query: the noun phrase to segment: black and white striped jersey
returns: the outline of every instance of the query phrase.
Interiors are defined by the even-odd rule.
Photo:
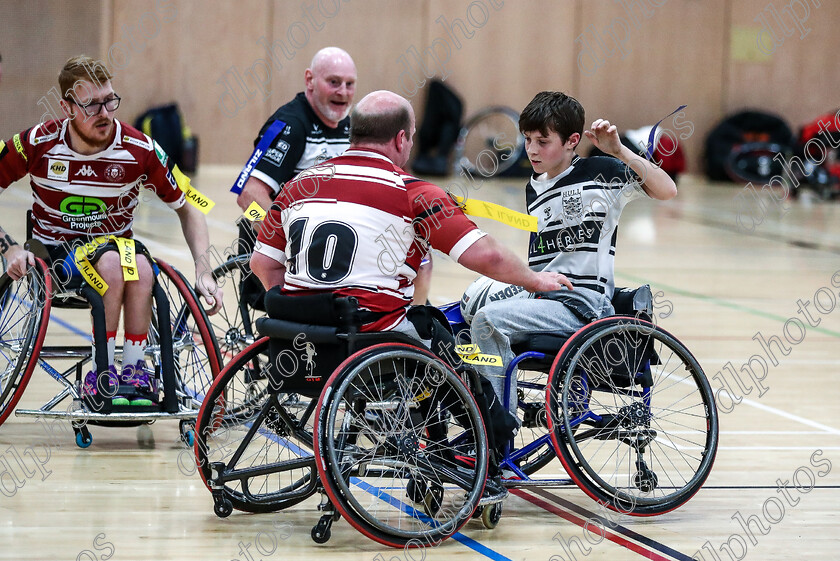
[[[558,272],[566,275],[575,287],[589,289],[612,298],[614,290],[614,260],[618,221],[624,206],[631,200],[646,195],[637,176],[624,162],[612,157],[599,157],[585,158],[575,155],[569,168],[555,178],[548,179],[545,174],[531,178],[526,188],[526,201],[529,214],[538,217],[538,233],[532,234],[529,249],[529,265],[533,270]]]
[[[302,91],[293,100],[279,108],[264,124],[254,143],[255,147],[269,126],[276,120],[284,121],[286,125],[273,142],[257,165],[251,176],[265,182],[272,190],[273,197],[278,194],[282,185],[294,177],[300,172],[328,159],[343,154],[349,147],[349,117],[341,120],[336,128],[328,128],[314,112]]]

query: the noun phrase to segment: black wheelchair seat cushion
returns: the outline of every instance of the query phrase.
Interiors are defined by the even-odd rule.
[[[292,295],[284,294],[279,287],[275,287],[266,292],[265,299],[265,308],[269,317],[299,323],[334,327],[359,325],[357,303],[355,298],[343,298],[332,292],[323,292],[310,294]]]
[[[311,397],[317,397],[333,372],[345,359],[358,350],[380,343],[397,342],[423,347],[421,342],[399,332],[357,332],[366,312],[359,311],[355,298],[342,297],[330,292],[300,295],[283,294],[277,287],[266,292],[265,304],[269,317],[257,319],[256,328],[261,335],[269,337],[269,380],[275,390],[298,393]]]

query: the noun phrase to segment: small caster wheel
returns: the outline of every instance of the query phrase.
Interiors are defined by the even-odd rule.
[[[223,499],[214,503],[214,513],[220,518],[225,518],[231,515],[233,509],[232,504],[228,499],[224,498]]]
[[[92,436],[89,431],[86,427],[83,427],[76,432],[75,439],[76,445],[80,448],[84,449],[90,446],[92,442]]]
[[[317,525],[311,529],[311,536],[312,540],[319,544],[326,543],[330,539],[331,535],[331,529],[327,528],[322,530]]]
[[[195,425],[193,421],[181,420],[179,424],[179,428],[181,436],[182,441],[189,447],[193,447],[195,440]]]
[[[633,478],[633,482],[636,487],[644,493],[649,493],[658,487],[658,476],[650,469],[642,471],[637,471]]]
[[[434,518],[439,511],[442,505],[444,491],[442,486],[435,484],[431,484],[428,489],[423,499],[424,509],[425,512],[429,517]]]
[[[318,523],[311,529],[311,536],[312,540],[319,544],[327,543],[331,536],[331,526],[334,518],[330,515],[326,515],[321,517]]]
[[[481,514],[481,520],[486,529],[493,529],[497,526],[502,514],[502,503],[500,502],[485,506]]]
[[[415,478],[413,475],[409,480],[406,486],[406,492],[408,497],[415,503],[423,503],[428,487],[425,481],[421,478]]]

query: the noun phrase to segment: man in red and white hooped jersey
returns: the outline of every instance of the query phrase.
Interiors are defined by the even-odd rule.
[[[81,276],[72,251],[79,244],[101,236],[132,238],[133,217],[141,187],[149,188],[178,214],[186,241],[195,259],[207,251],[209,244],[206,222],[200,210],[186,203],[184,193],[167,165],[167,154],[145,134],[113,118],[120,102],[111,85],[111,74],[101,62],[85,56],[68,59],[58,78],[63,98],[60,103],[66,118],[43,123],[0,143],[0,194],[12,183],[28,174],[33,192],[33,237],[46,245],[55,266],[60,269],[59,280]],[[114,378],[114,346],[121,310],[125,309],[124,325],[126,336],[120,382],[145,388],[147,395],[131,400],[129,404],[146,405],[155,392],[144,367],[144,353],[151,316],[151,290],[154,280],[152,264],[145,258],[136,258],[138,280],[125,281],[116,242],[112,241],[101,245],[89,259],[98,275],[109,286],[102,296],[105,307],[109,362]],[[0,249],[8,261],[7,273],[14,279],[19,279],[34,262],[33,254],[25,250],[0,228]],[[205,266],[196,261],[196,277],[199,281],[199,290],[215,313],[221,306],[221,291],[211,279]],[[96,373],[89,373],[85,380],[87,394],[96,394]],[[113,404],[128,404],[127,399],[116,396]],[[179,181],[188,183],[188,179],[178,172]]]
[[[406,174],[401,168],[408,160],[415,130],[415,115],[408,101],[391,91],[375,91],[360,101],[351,114],[350,150],[303,173],[287,184],[274,203],[259,234],[250,265],[267,289],[279,285],[290,295],[329,291],[356,298],[370,320],[360,328],[364,331],[396,330],[420,338],[405,316],[413,296],[415,274],[430,244],[466,267],[497,280],[517,284],[532,292],[554,290],[570,283],[562,274],[532,272],[515,254],[481,231],[439,187]]]

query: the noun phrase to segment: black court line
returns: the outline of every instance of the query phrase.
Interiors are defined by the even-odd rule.
[[[704,490],[742,490],[751,489],[774,490],[780,488],[777,486],[713,486],[705,485],[701,488]],[[840,485],[815,485],[810,489],[840,489]]]
[[[552,502],[589,520],[598,521],[602,526],[646,546],[651,550],[671,557],[680,561],[694,561],[693,558],[678,551],[660,542],[642,535],[626,527],[616,523],[543,489],[534,488],[529,490],[533,493],[538,495]]]

